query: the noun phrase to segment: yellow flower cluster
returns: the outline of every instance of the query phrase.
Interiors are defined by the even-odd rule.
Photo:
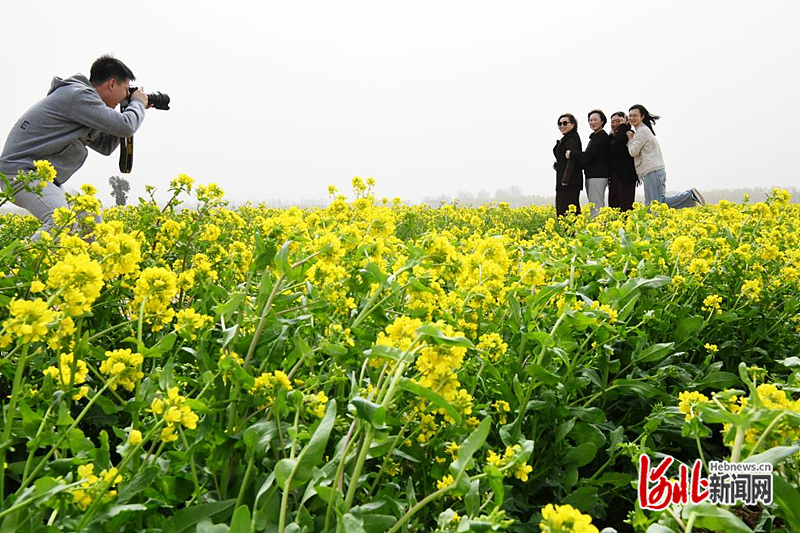
[[[280,390],[289,391],[294,390],[290,378],[283,371],[277,370],[274,372],[266,372],[255,378],[254,384],[250,391],[250,393],[256,396],[267,405],[271,405],[275,396]]]
[[[64,305],[67,313],[74,317],[90,312],[93,304],[100,294],[104,284],[102,267],[86,253],[75,254],[67,253],[65,257],[50,268],[48,273],[47,288],[57,291],[56,305]]]
[[[145,376],[141,370],[144,359],[142,355],[129,349],[119,349],[105,352],[106,359],[100,365],[100,372],[110,377],[109,387],[115,391],[119,385],[129,391],[133,391],[137,382]]]
[[[198,313],[192,308],[179,310],[176,316],[176,323],[175,330],[182,338],[189,340],[196,340],[198,335],[205,326],[213,321],[213,317]]]
[[[706,297],[703,302],[702,310],[711,312],[716,311],[718,314],[722,312],[721,309],[722,297],[715,294],[713,294]]]
[[[97,256],[102,257],[101,266],[105,280],[109,280],[115,277],[131,276],[138,272],[141,259],[141,246],[139,242],[134,236],[123,231],[123,225],[119,220],[96,225],[94,231],[95,240],[90,246],[90,251]]]
[[[508,345],[503,340],[502,336],[496,333],[487,333],[480,336],[480,341],[476,347],[478,351],[483,352],[482,355],[486,354],[490,360],[494,363],[498,362],[501,357],[505,355],[508,349]]]
[[[542,533],[598,533],[598,529],[593,525],[591,516],[582,513],[570,505],[558,505],[548,504],[542,511],[542,522],[540,522],[540,529]]]
[[[49,182],[53,182],[57,174],[57,172],[53,165],[47,160],[34,160],[33,162],[35,169],[35,171],[39,176],[42,179]]]
[[[525,463],[517,464],[513,472],[507,467],[514,462],[516,456],[520,451],[522,446],[518,445],[508,446],[502,456],[490,449],[487,458],[487,463],[491,464],[501,470],[504,470],[506,478],[512,475],[516,478],[524,482],[528,482],[528,474],[532,472],[532,467]]]
[[[710,401],[708,397],[696,391],[684,391],[679,394],[679,409],[681,413],[685,414],[685,420],[688,421],[697,416],[696,410],[696,406],[703,403],[707,403]]]
[[[166,443],[174,441],[178,439],[176,432],[179,424],[188,429],[196,429],[199,418],[186,403],[186,398],[180,395],[178,387],[172,387],[168,390],[166,398],[158,397],[154,398],[151,403],[150,409],[154,414],[162,417],[165,425],[161,432],[161,438],[162,442]]]
[[[9,307],[10,317],[3,322],[0,338],[0,348],[4,348],[11,344],[17,338],[24,344],[43,340],[47,334],[47,327],[55,318],[55,313],[47,307],[47,303],[37,297],[35,300],[23,300],[15,299],[10,302]]]
[[[88,372],[88,368],[86,362],[80,359],[75,360],[73,353],[62,353],[59,357],[58,366],[50,366],[43,371],[43,375],[50,376],[57,383],[62,390],[66,390],[81,385],[76,393],[71,398],[76,401],[88,395],[89,387],[81,384],[85,383]]]
[[[163,267],[150,267],[143,270],[135,285],[134,292],[133,308],[137,316],[140,308],[144,304],[143,311],[145,315],[156,315],[152,318],[148,317],[148,321],[153,324],[153,330],[157,331],[171,322],[175,315],[175,311],[170,308],[173,298],[177,295],[176,276],[171,270]]]
[[[77,478],[81,480],[80,487],[72,491],[75,504],[82,510],[86,510],[92,502],[98,495],[98,491],[104,487],[106,491],[103,496],[104,499],[113,497],[118,493],[112,488],[122,481],[122,476],[118,474],[117,469],[114,467],[100,472],[99,476],[94,474],[94,463],[89,463],[84,465],[79,466],[77,470]]]
[[[325,409],[329,399],[324,392],[321,391],[316,394],[306,395],[304,398],[304,403],[308,412],[321,419],[325,413]]]
[[[457,409],[461,413],[468,415],[472,413],[472,397],[465,389],[461,389],[461,384],[457,372],[461,369],[467,348],[462,346],[454,346],[430,344],[422,348],[415,362],[415,368],[419,373],[418,383],[423,386],[439,394]],[[435,326],[447,336],[454,337],[463,336],[462,332],[457,332],[450,326],[439,321]],[[447,421],[453,423],[452,419],[442,407],[437,412],[444,416]]]

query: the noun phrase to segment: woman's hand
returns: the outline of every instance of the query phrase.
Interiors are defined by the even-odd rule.
[[[635,133],[629,130],[626,133],[627,136],[629,140],[633,138]]]
[[[565,155],[566,159],[570,159],[571,150],[567,150],[565,153]]]

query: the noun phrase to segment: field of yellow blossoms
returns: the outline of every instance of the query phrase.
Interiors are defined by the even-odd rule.
[[[0,532],[347,532],[569,532],[800,531],[800,207],[777,189],[769,198],[675,211],[663,206],[556,219],[553,207],[410,206],[373,197],[373,181],[355,178],[349,200],[332,189],[326,209],[228,208],[220,188],[180,176],[171,181],[167,204],[150,199],[77,219],[76,212],[101,212],[90,186],[73,200],[74,210],[56,213],[61,230],[31,241],[39,223],[31,217],[7,214],[0,225],[0,464]],[[644,452],[654,459],[666,453],[687,464],[716,460],[772,462],[775,466],[773,503],[756,507],[673,506],[657,513],[637,506],[638,458]]]

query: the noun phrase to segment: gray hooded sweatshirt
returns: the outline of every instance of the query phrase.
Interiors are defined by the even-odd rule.
[[[35,104],[19,119],[10,132],[0,157],[0,171],[12,181],[19,170],[26,172],[34,169],[33,160],[49,160],[57,171],[56,184],[63,184],[82,166],[88,154],[87,146],[104,155],[110,155],[120,143],[121,138],[131,136],[140,127],[145,115],[144,103],[135,99],[121,112],[107,106],[85,76],[79,74],[66,79],[54,78],[47,96]]]

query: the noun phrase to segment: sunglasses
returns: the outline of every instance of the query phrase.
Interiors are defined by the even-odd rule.
[[[558,122],[558,126],[560,127],[568,125],[572,123],[568,121],[561,121],[563,122]]]

